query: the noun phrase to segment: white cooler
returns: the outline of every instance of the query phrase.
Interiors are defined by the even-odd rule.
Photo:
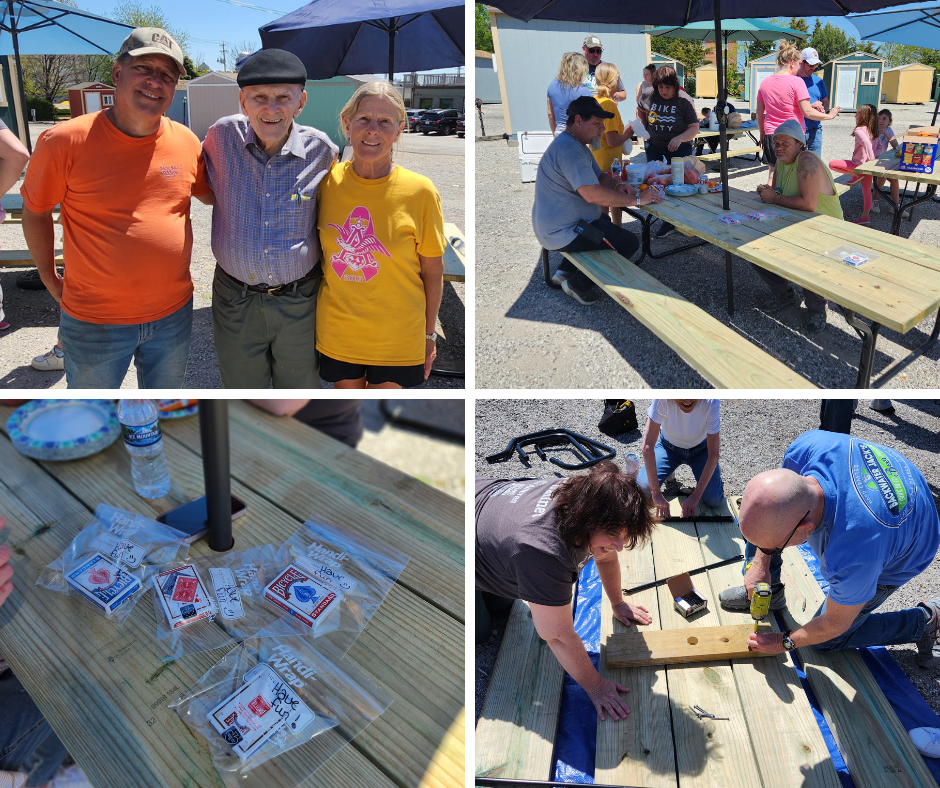
[[[521,178],[523,183],[535,181],[538,167],[541,157],[553,139],[552,131],[530,131],[519,133],[518,155],[520,160]]]

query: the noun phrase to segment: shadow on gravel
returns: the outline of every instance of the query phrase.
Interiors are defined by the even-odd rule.
[[[0,378],[0,388],[17,388],[21,389],[50,388],[65,377],[64,371],[40,372],[33,370],[31,366],[25,365],[11,370]]]

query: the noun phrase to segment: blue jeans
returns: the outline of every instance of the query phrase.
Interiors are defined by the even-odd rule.
[[[65,356],[65,369],[68,388],[120,388],[132,358],[137,366],[138,388],[181,388],[187,362],[191,339],[193,302],[191,298],[188,303],[175,312],[156,321],[138,324],[100,324],[78,320],[61,311],[60,336]]]
[[[660,435],[654,448],[656,457],[658,484],[669,476],[675,469],[684,464],[690,467],[697,482],[701,476],[708,458],[707,441],[704,441],[695,447],[686,449],[674,446]],[[715,507],[720,506],[724,498],[723,484],[720,472],[720,465],[716,465],[713,473],[701,497],[701,503],[707,506]],[[639,484],[646,489],[650,488],[644,464],[637,477]]]
[[[900,587],[878,584],[874,597],[863,607],[847,631],[834,638],[811,646],[818,651],[836,651],[869,646],[882,646],[917,642],[923,634],[927,620],[924,609],[917,607],[892,612],[872,614],[874,610]],[[770,558],[771,585],[780,582],[782,558],[778,555]],[[757,548],[746,542],[742,568],[754,558]],[[814,619],[824,614],[828,597],[814,615]]]
[[[0,718],[0,770],[24,772],[29,775],[25,785],[30,787],[43,785],[54,777],[67,753],[64,747],[26,691],[10,670],[0,676],[0,709],[4,710]]]
[[[822,156],[822,126],[818,126],[815,128],[806,128],[806,145],[808,150],[814,153],[818,156]]]

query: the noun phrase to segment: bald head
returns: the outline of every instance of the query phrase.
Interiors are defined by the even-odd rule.
[[[776,469],[758,474],[747,485],[743,494],[740,512],[740,525],[743,537],[755,545],[768,549],[784,546],[797,523],[803,523],[790,543],[799,545],[815,527],[812,518],[806,516],[814,507],[813,489],[807,484],[810,480],[786,469]]]

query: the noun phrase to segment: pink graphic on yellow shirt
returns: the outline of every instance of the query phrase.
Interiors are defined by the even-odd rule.
[[[373,224],[369,210],[361,205],[352,210],[343,226],[332,224],[327,225],[339,231],[336,241],[342,250],[331,255],[331,265],[337,276],[346,281],[368,281],[379,272],[379,264],[373,253],[380,253],[390,258],[390,253],[373,233]]]

